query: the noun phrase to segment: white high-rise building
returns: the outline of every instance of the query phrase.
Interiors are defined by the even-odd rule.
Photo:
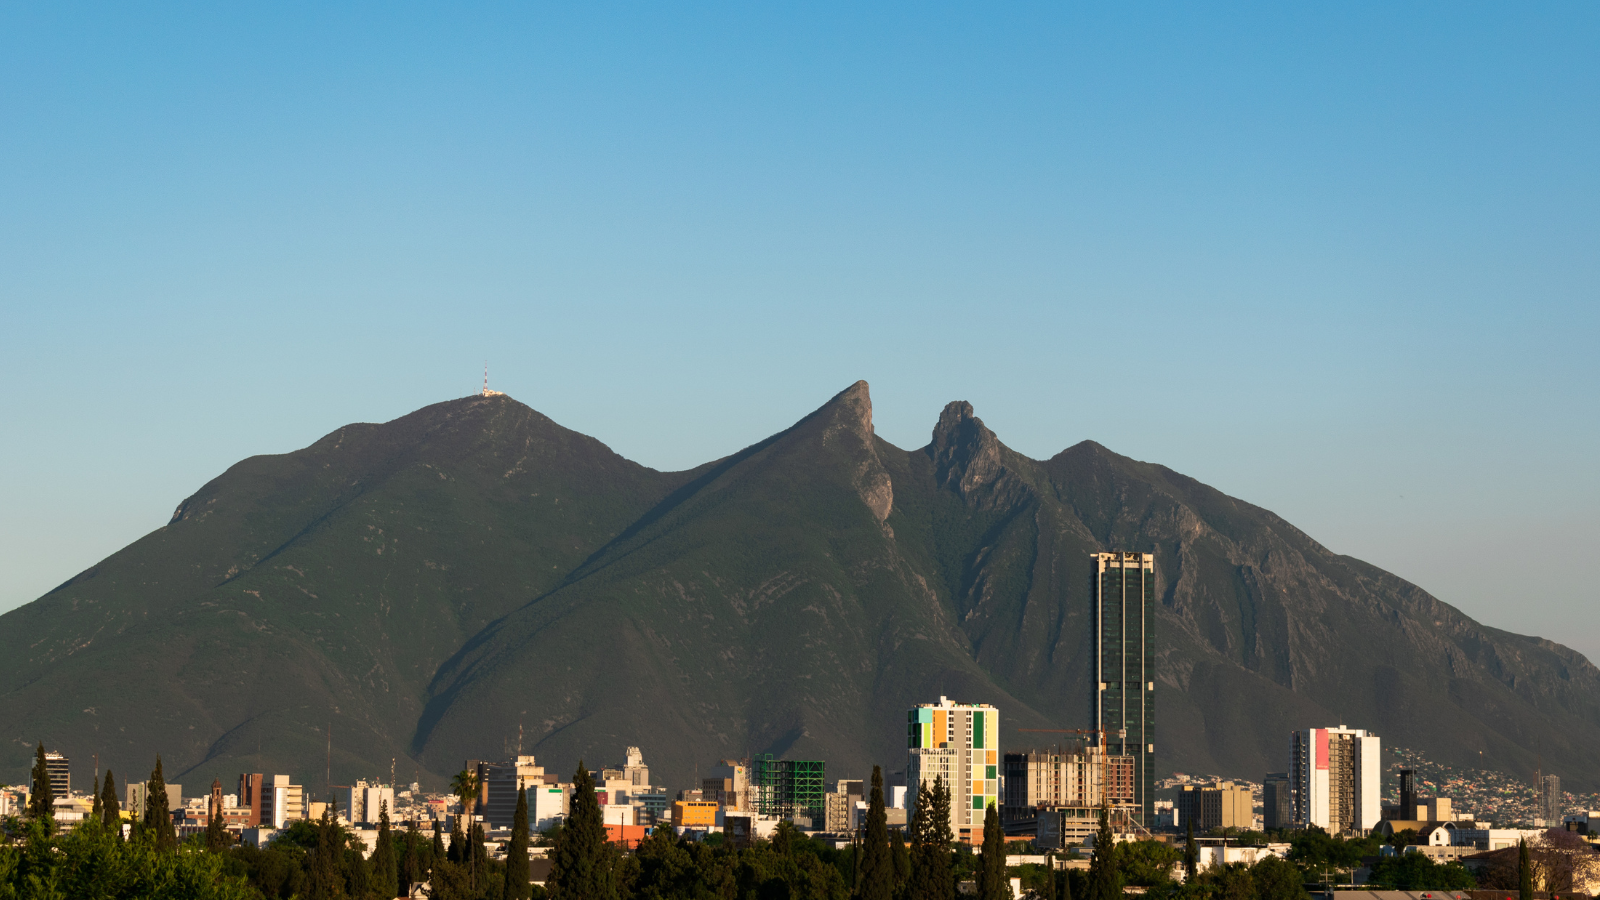
[[[1381,745],[1379,737],[1361,730],[1338,727],[1294,731],[1291,740],[1290,782],[1295,786],[1295,823],[1302,827],[1317,826],[1331,834],[1364,833],[1377,826],[1381,818],[1382,778]]]
[[[391,816],[394,810],[394,791],[387,785],[359,780],[352,786],[335,786],[334,792],[337,809],[352,824],[369,824],[379,822],[386,803]]]
[[[306,813],[302,786],[289,783],[289,775],[269,775],[264,778],[261,790],[261,805],[260,826],[281,829],[288,823],[306,818]]]
[[[941,775],[951,790],[951,830],[958,842],[980,839],[986,810],[989,804],[1000,804],[999,778],[998,709],[988,704],[960,704],[942,696],[937,704],[922,704],[908,711],[908,745],[910,758],[907,773],[908,784],[913,790]],[[915,806],[908,797],[907,806]]]

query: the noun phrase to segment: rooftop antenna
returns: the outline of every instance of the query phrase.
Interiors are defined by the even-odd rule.
[[[483,392],[484,396],[487,396],[489,391],[488,384],[488,367],[487,362],[485,362],[484,371],[484,375]]]

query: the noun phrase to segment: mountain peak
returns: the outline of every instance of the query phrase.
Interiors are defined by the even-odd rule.
[[[941,486],[953,489],[965,499],[969,499],[974,492],[996,481],[1003,473],[1000,441],[975,415],[972,403],[965,401],[951,401],[944,409],[933,431],[932,440],[925,451],[935,463],[937,480]]]
[[[868,383],[864,380],[858,380],[830,400],[822,409],[835,411],[839,421],[864,439],[869,440],[873,433],[872,406]]]

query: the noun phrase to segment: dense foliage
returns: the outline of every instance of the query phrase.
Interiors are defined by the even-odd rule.
[[[1010,877],[1020,874],[1026,896],[1035,900],[1122,900],[1125,887],[1140,890],[1150,900],[1309,900],[1306,883],[1327,881],[1369,863],[1371,886],[1399,890],[1464,890],[1478,886],[1464,868],[1403,851],[1380,857],[1381,838],[1347,840],[1314,830],[1285,834],[1291,845],[1287,860],[1268,855],[1254,863],[1196,867],[1192,834],[1183,844],[1149,840],[1117,842],[1105,811],[1100,817],[1094,857],[1087,869],[1055,870],[1037,865],[1010,866],[997,809],[986,810],[981,854],[954,842],[949,825],[950,789],[941,779],[919,787],[908,832],[887,830],[881,769],[874,770],[866,821],[853,846],[838,850],[781,822],[771,837],[739,845],[718,833],[698,842],[676,837],[670,828],[657,829],[629,854],[608,841],[590,774],[580,762],[567,821],[541,837],[552,865],[547,886],[529,884],[526,792],[519,792],[509,863],[493,859],[480,822],[455,819],[447,846],[436,822],[431,842],[412,825],[403,835],[391,829],[387,806],[382,806],[376,847],[368,848],[334,818],[331,803],[317,821],[296,821],[265,847],[232,846],[231,837],[214,828],[179,845],[174,840],[159,759],[142,814],[124,829],[113,794],[74,831],[58,833],[48,810],[34,805],[27,820],[7,820],[0,849],[0,900],[178,898],[264,900],[391,900],[426,882],[435,900],[625,900],[701,900],[955,900],[958,884],[968,880],[981,900],[1010,899]],[[1487,886],[1568,890],[1591,875],[1592,855],[1577,837],[1554,830],[1531,845],[1504,852],[1505,863],[1487,877]]]
[[[0,847],[0,900],[112,900],[245,900],[259,896],[244,880],[230,871],[224,856],[205,852],[199,841],[170,851],[159,848],[155,831],[145,830],[127,841],[92,817],[70,833],[52,834],[46,818],[30,821],[15,844]]]

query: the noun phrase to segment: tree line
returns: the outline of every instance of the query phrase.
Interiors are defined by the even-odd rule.
[[[591,775],[580,761],[567,819],[544,835],[551,868],[546,885],[530,883],[528,797],[521,789],[504,858],[496,859],[471,811],[479,793],[475,778],[463,771],[451,786],[462,802],[462,815],[425,833],[413,822],[404,830],[392,829],[385,805],[372,851],[338,821],[331,801],[319,819],[295,822],[262,848],[235,843],[215,816],[204,833],[179,843],[174,831],[159,757],[147,783],[145,801],[126,830],[111,771],[96,786],[94,811],[74,831],[56,830],[43,747],[38,750],[27,818],[6,823],[7,844],[0,847],[0,900],[93,897],[282,900],[382,900],[408,895],[425,882],[436,900],[700,900],[956,900],[958,883],[972,881],[978,900],[1011,898],[1009,872],[1019,872],[1026,897],[1036,900],[1122,900],[1125,888],[1137,888],[1151,900],[1309,900],[1305,885],[1351,869],[1378,852],[1379,838],[1347,840],[1313,830],[1291,833],[1288,860],[1270,856],[1252,865],[1231,864],[1200,869],[1192,831],[1180,846],[1152,840],[1116,842],[1105,809],[1100,814],[1093,858],[1086,869],[1063,870],[1034,865],[1010,867],[997,808],[988,807],[979,848],[956,843],[949,824],[952,791],[941,778],[918,787],[908,829],[888,829],[881,768],[874,767],[865,823],[850,847],[836,848],[781,822],[769,838],[737,844],[719,833],[697,842],[678,838],[670,828],[655,829],[629,854],[608,840]],[[1371,870],[1373,886],[1411,890],[1465,890],[1478,884],[1460,865],[1438,865],[1417,853],[1381,857]],[[1531,899],[1533,886],[1571,885],[1573,853],[1541,844],[1495,870],[1493,887],[1519,888]]]

